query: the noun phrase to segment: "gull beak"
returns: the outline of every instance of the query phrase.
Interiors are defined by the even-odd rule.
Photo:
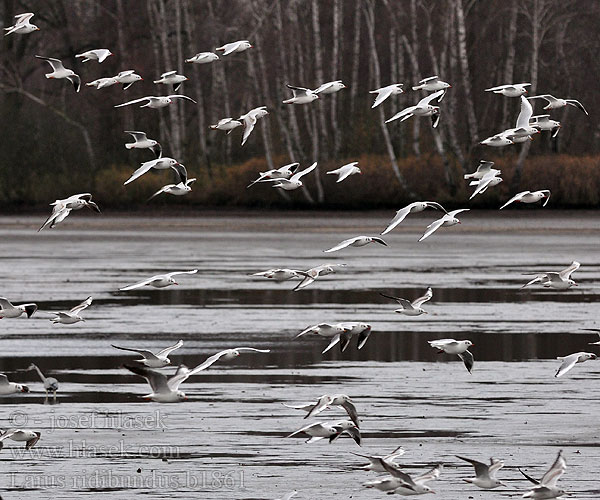
[[[253,44],[252,46],[251,44],[249,48],[254,48]]]
[[[22,386],[21,392],[25,393],[29,393],[30,391],[29,387],[27,386]]]
[[[143,78],[143,77],[140,77],[141,81],[145,80]]]
[[[175,285],[179,285],[176,281],[174,284]]]
[[[186,77],[185,80],[186,81],[188,81],[190,79]]]
[[[458,221],[458,224],[461,224],[461,221]]]
[[[39,31],[41,29],[38,27],[37,26],[35,30]]]
[[[573,283],[573,286],[578,286],[578,284],[577,283]]]

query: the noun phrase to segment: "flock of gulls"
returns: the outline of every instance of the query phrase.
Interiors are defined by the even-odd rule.
[[[181,364],[171,376],[160,370],[171,366],[170,354],[184,345],[182,340],[156,353],[137,347],[111,345],[115,349],[134,353],[142,358],[124,364],[125,369],[146,379],[152,391],[143,397],[161,403],[182,402],[187,396],[179,388],[182,383],[220,361],[225,361],[249,352],[266,353],[270,350],[247,347],[229,348],[216,353],[192,369]],[[484,91],[520,100],[520,110],[515,126],[485,139],[481,144],[492,147],[502,147],[530,140],[541,131],[550,131],[554,137],[562,125],[548,114],[533,116],[532,100],[543,99],[548,103],[543,109],[549,111],[571,105],[588,115],[578,100],[558,98],[548,94],[525,97],[529,83],[497,85]],[[321,395],[313,402],[285,406],[304,412],[304,419],[317,417],[330,408],[342,410],[347,414],[346,420],[314,421],[297,429],[287,437],[305,434],[308,443],[325,440],[333,444],[341,435],[348,435],[361,446],[360,419],[352,398],[345,394]],[[440,463],[426,473],[412,476],[403,471],[398,462],[404,451],[401,447],[386,455],[356,455],[369,461],[362,469],[385,475],[364,483],[364,487],[405,496],[434,493],[429,484],[440,477],[444,465]],[[164,193],[180,196],[189,193],[195,178],[189,178],[185,166],[176,159],[164,156],[161,144],[141,131],[126,131],[135,141],[125,144],[126,149],[149,149],[156,158],[143,163],[124,184],[129,184],[152,170],[173,170],[177,182],[165,185],[149,199]],[[413,92],[428,93],[414,104],[394,114],[385,122],[404,121],[412,117],[430,117],[432,126],[437,128],[441,115],[440,104],[451,85],[432,75],[412,87]],[[357,336],[357,348],[362,349],[369,337],[372,325],[361,322],[345,322],[336,324],[322,323],[308,327],[296,336],[316,335],[330,340],[323,353],[338,345],[342,352],[347,349],[353,336]],[[389,234],[411,214],[433,209],[443,214],[426,227],[419,241],[429,238],[439,229],[462,223],[457,216],[470,210],[466,208],[449,211],[435,201],[416,201],[398,210],[380,236]],[[307,270],[278,268],[257,272],[253,276],[281,282],[297,279],[294,291],[300,291],[321,277],[337,271],[346,264],[324,264]],[[539,481],[520,471],[532,485],[522,497],[536,499],[557,498],[568,494],[556,484],[567,468],[561,450],[550,468]],[[303,186],[302,178],[317,169],[316,162],[303,170],[295,163],[261,173],[247,187],[269,183],[274,188],[293,191]],[[38,230],[54,228],[72,212],[86,207],[98,213],[100,209],[88,192],[53,201],[51,214]],[[268,114],[267,106],[259,106],[235,118],[225,117],[209,128],[230,134],[240,126],[243,130],[241,144],[245,145],[258,120]],[[489,464],[470,458],[457,456],[474,467],[475,477],[464,481],[484,490],[505,486],[496,476],[505,462],[492,457]],[[537,285],[564,291],[578,284],[570,277],[581,265],[574,261],[565,270],[530,273],[535,276],[522,287]],[[322,83],[314,89],[289,85],[292,95],[284,104],[305,105],[346,88],[341,80]],[[463,176],[474,189],[471,199],[503,181],[500,170],[493,168],[494,162],[481,160],[476,172]],[[468,349],[474,345],[470,340],[441,339],[428,342],[438,352],[460,357],[470,374],[474,366],[474,356]],[[209,64],[231,54],[243,52],[253,47],[249,41],[241,40],[216,47],[215,52],[200,52],[184,61],[191,64]],[[165,288],[177,284],[176,278],[197,273],[196,269],[159,274],[119,288],[123,292],[145,287]],[[433,290],[428,287],[424,295],[413,300],[380,293],[400,306],[394,312],[411,317],[428,313],[422,308],[433,296]],[[44,76],[49,79],[67,79],[78,93],[81,89],[81,77],[56,58],[35,55],[51,66],[52,71]],[[70,325],[86,320],[80,315],[93,304],[91,295],[68,311],[46,311],[52,323]],[[167,106],[177,100],[196,102],[185,94],[173,94],[135,98],[114,107],[134,105],[155,109]],[[101,78],[85,84],[98,90],[121,83],[124,91],[143,78],[133,70],[123,70],[116,75]],[[24,442],[28,450],[41,439],[41,433],[33,429],[6,429],[0,435],[0,450],[6,441]],[[33,303],[13,305],[7,298],[0,298],[0,319],[34,315],[39,307]],[[543,201],[543,207],[550,201],[550,190],[536,188],[515,194],[500,209],[515,203],[533,204]],[[330,253],[371,244],[388,245],[381,237],[360,235],[346,239],[323,252]],[[563,357],[554,377],[562,377],[577,364],[597,357],[594,353],[578,352]],[[6,35],[31,33],[40,29],[31,22],[33,12],[16,15],[14,25],[5,29]],[[27,369],[36,372],[44,386],[47,402],[55,402],[60,383],[54,378],[46,376],[32,363]],[[372,108],[404,92],[402,83],[395,83],[370,92],[376,95]],[[165,71],[153,84],[171,86],[177,93],[189,78],[174,71]],[[114,54],[109,49],[94,49],[74,55],[83,63],[94,61],[101,63]],[[9,381],[6,375],[0,373],[0,395],[29,392],[29,387]],[[338,184],[361,172],[356,161],[326,173],[337,176]],[[297,493],[293,490],[282,498],[288,500]]]

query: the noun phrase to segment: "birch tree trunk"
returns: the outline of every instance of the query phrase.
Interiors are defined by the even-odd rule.
[[[506,44],[508,48],[505,64],[504,73],[503,84],[509,84],[513,83],[514,76],[515,56],[516,49],[515,45],[516,39],[517,29],[518,7],[517,0],[511,0],[510,9],[510,14],[508,30]],[[509,128],[508,107],[509,99],[504,99],[502,109],[502,122],[504,129]]]
[[[350,91],[350,115],[352,116],[355,111],[356,100],[358,91],[358,82],[360,62],[361,29],[361,2],[356,0],[355,4],[353,33],[354,37],[354,42],[352,52],[352,73]]]
[[[343,16],[342,4],[342,0],[334,0],[333,5],[333,39],[332,64],[335,70],[331,76],[333,80],[337,79],[342,73],[340,51],[340,45],[342,45],[342,39],[343,31],[341,28]],[[331,109],[330,110],[330,125],[333,130],[333,157],[337,159],[341,146],[341,132],[340,123],[337,118],[337,107],[338,93],[335,93],[330,96]]]

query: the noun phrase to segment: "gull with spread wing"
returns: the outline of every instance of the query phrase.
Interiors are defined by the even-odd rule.
[[[226,131],[226,134],[229,135],[234,129],[243,125],[241,121],[228,117],[226,118],[220,119],[217,123],[209,126],[210,129]]]
[[[27,316],[29,318],[36,312],[38,308],[37,304],[33,303],[29,303],[17,305],[13,305],[9,300],[3,297],[0,297],[0,319],[5,318],[15,318],[20,317],[24,312]]]
[[[81,84],[81,80],[79,76],[73,71],[64,67],[61,60],[55,58],[51,58],[35,55],[36,58],[43,60],[49,63],[53,70],[51,73],[44,74],[47,79],[67,79],[75,88],[76,92],[80,91]]]
[[[53,324],[74,324],[78,322],[85,321],[79,314],[81,312],[92,304],[92,296],[89,296],[82,302],[68,311],[69,312],[53,312],[49,313],[56,315],[51,320]]]
[[[259,272],[251,274],[251,276],[255,276],[267,278],[279,283],[285,281],[292,279],[303,279],[307,277],[307,273],[303,271],[291,269],[281,268],[274,268],[266,271]]]
[[[399,83],[393,84],[374,90],[368,92],[372,94],[378,94],[371,108],[372,109],[380,105],[391,96],[400,94],[404,92],[402,88],[403,84]]]
[[[415,105],[407,108],[397,113],[389,119],[384,122],[389,123],[398,119],[402,122],[414,116],[432,116],[432,125],[435,129],[439,122],[439,114],[440,110],[439,106],[434,106],[430,104],[433,100],[438,99],[438,104],[446,90],[440,90],[423,98]]]
[[[542,205],[544,208],[548,202],[550,198],[551,194],[550,190],[540,190],[536,191],[524,191],[519,193],[515,195],[504,204],[500,208],[500,210],[511,204],[516,202],[521,203],[530,204],[535,203],[543,199],[546,199]]]
[[[27,34],[40,29],[38,27],[30,22],[31,18],[36,14],[33,13],[25,13],[14,16],[16,21],[14,25],[3,29],[7,31],[4,36],[9,35],[13,33],[22,34]]]
[[[317,168],[317,162],[314,162],[311,166],[301,171],[295,173],[288,179],[284,178],[270,179],[265,180],[268,181],[273,181],[276,183],[271,187],[282,189],[286,191],[291,191],[299,188],[304,185],[300,179]]]
[[[447,213],[441,218],[435,221],[428,225],[425,232],[418,241],[421,242],[427,238],[437,230],[441,227],[446,227],[453,226],[457,224],[461,224],[460,220],[455,216],[460,213],[468,211],[471,209],[458,209]]]
[[[427,201],[421,202],[414,202],[401,209],[397,211],[395,215],[381,235],[385,235],[394,229],[398,225],[411,213],[416,213],[424,211],[427,208],[433,208],[442,211],[446,214],[448,213],[439,203]]]
[[[519,468],[519,470],[524,477],[535,485],[527,492],[523,496],[523,498],[527,498],[543,500],[557,498],[569,494],[565,491],[557,487],[557,482],[566,470],[567,466],[566,462],[562,454],[562,450],[560,450],[554,463],[539,481],[529,476]]]
[[[496,186],[504,180],[500,177],[501,171],[497,169],[490,169],[490,171],[484,175],[480,180],[474,180],[469,183],[470,186],[475,186],[475,189],[471,195],[469,199],[473,199],[477,194],[482,194],[490,187]]]
[[[186,63],[205,64],[213,62],[219,60],[219,56],[212,52],[200,52],[192,57],[185,60]]]
[[[129,179],[124,182],[124,186],[132,182],[148,172],[152,169],[158,170],[173,169],[182,177],[187,177],[187,172],[184,173],[185,167],[176,160],[169,157],[161,157],[142,163],[141,165],[131,176]]]
[[[384,459],[379,458],[379,465],[391,476],[380,480],[369,481],[363,484],[366,488],[375,488],[382,491],[399,494],[403,496],[410,496],[431,493],[436,493],[426,483],[438,479],[443,469],[443,465],[439,464],[433,469],[424,474],[413,478],[394,464]]]
[[[465,482],[473,484],[478,487],[484,489],[492,489],[501,486],[505,486],[505,484],[496,479],[496,473],[504,466],[504,462],[501,460],[490,458],[490,463],[489,465],[479,461],[457,455],[458,458],[471,464],[475,470],[476,477],[471,479],[463,479]]]
[[[132,136],[135,142],[125,144],[126,149],[150,149],[155,155],[159,159],[162,155],[162,148],[158,141],[151,139],[147,138],[146,133],[141,131],[124,131]]]
[[[554,138],[557,136],[561,128],[560,122],[550,119],[550,115],[538,115],[530,117],[530,126],[537,128],[541,131],[551,131],[552,133],[551,137]]]
[[[446,91],[445,90],[452,87],[449,83],[440,80],[438,76],[432,76],[420,80],[418,84],[412,87],[412,90],[416,91],[419,90],[424,90],[430,92],[434,92],[442,90]],[[444,95],[438,100],[441,101]]]
[[[157,275],[151,277],[133,284],[124,287],[119,289],[121,291],[125,291],[137,289],[146,286],[151,286],[157,288],[162,288],[178,284],[173,277],[177,275],[191,274],[195,274],[199,271],[195,268],[194,270],[173,272]]]
[[[226,56],[233,53],[246,51],[248,49],[253,47],[248,40],[242,40],[238,41],[225,44],[222,46],[215,49],[215,50],[223,52],[222,56]]]
[[[4,432],[0,433],[0,450],[2,450],[4,446],[4,440],[9,439],[16,442],[25,442],[25,449],[28,450],[32,448],[39,440],[41,436],[41,432],[39,432],[27,429],[9,429]]]
[[[519,83],[517,84],[512,84],[502,85],[486,89],[485,88],[485,92],[491,92],[509,97],[520,97],[527,93],[526,87],[531,86],[531,83]]]
[[[468,349],[470,347],[474,345],[470,340],[459,340],[451,339],[443,339],[428,341],[431,347],[438,349],[438,354],[444,353],[458,355],[463,362],[470,374],[474,364],[474,358],[472,354]]]
[[[361,441],[361,436],[360,431],[352,421],[347,420],[345,421],[337,421],[319,422],[307,425],[295,431],[287,436],[289,438],[301,433],[307,434],[310,438],[305,442],[309,444],[323,439],[328,438],[330,444],[343,434],[348,434],[360,447]]]
[[[310,269],[306,273],[307,276],[294,288],[294,291],[298,291],[308,286],[315,281],[318,277],[323,276],[330,274],[335,273],[338,268],[346,267],[346,264],[323,264]]]
[[[261,107],[254,108],[239,117],[238,120],[243,122],[244,128],[241,145],[243,146],[246,142],[253,130],[258,120],[269,114],[266,106],[259,106]]]
[[[13,382],[9,382],[8,377],[4,374],[0,373],[0,395],[6,395],[18,393],[29,393],[30,391],[29,387],[25,385]]]
[[[382,238],[371,236],[357,236],[343,241],[336,245],[324,251],[326,253],[334,252],[350,246],[355,247],[362,247],[374,242],[384,246],[388,246],[386,242]]]
[[[549,103],[542,109],[547,110],[554,109],[558,109],[569,105],[577,108],[583,112],[587,115],[589,115],[585,108],[579,101],[572,99],[567,99],[557,98],[549,94],[544,94],[530,97],[527,99],[536,99],[540,98],[544,99]]]
[[[550,288],[564,290],[568,289],[572,286],[579,286],[571,278],[572,273],[579,269],[580,263],[574,260],[568,267],[559,272],[529,273],[524,273],[525,275],[534,274],[537,276],[536,277],[521,287],[521,289],[534,284],[540,284],[545,287]]]
[[[109,77],[105,78],[100,78],[93,81],[85,84],[87,86],[94,87],[98,90],[117,84],[119,82],[113,77]]]
[[[125,368],[132,372],[145,378],[153,391],[149,394],[142,397],[153,400],[162,403],[168,403],[179,402],[187,399],[185,393],[179,390],[179,386],[190,377],[199,373],[208,368],[221,359],[228,360],[238,357],[243,352],[256,352],[267,353],[271,350],[264,350],[247,347],[235,347],[237,348],[228,349],[221,351],[208,358],[202,363],[191,370],[184,365],[180,365],[175,374],[169,377],[162,373],[148,368],[142,365],[124,365]]]
[[[61,222],[74,210],[78,210],[86,207],[98,213],[102,213],[96,203],[92,201],[92,194],[88,193],[74,194],[66,199],[56,200],[49,205],[53,207],[52,213],[44,223],[38,230],[38,232],[49,226],[51,229]]]
[[[370,463],[360,467],[363,470],[368,470],[380,473],[385,473],[386,471],[381,464],[381,460],[385,461],[394,465],[397,465],[395,461],[406,453],[402,446],[400,446],[389,454],[385,455],[366,455],[350,452],[354,455],[367,459]]]
[[[188,194],[191,190],[191,184],[196,181],[196,178],[188,178],[186,167],[180,164],[174,170],[176,179],[176,183],[166,185],[152,195],[148,200],[149,201],[160,194],[164,193],[176,196],[180,196]]]
[[[497,170],[492,168],[495,162],[483,160],[480,160],[479,164],[476,171],[472,173],[463,175],[465,180],[472,179],[476,180],[481,179],[492,170]]]
[[[153,109],[157,109],[165,107],[172,103],[174,99],[182,99],[190,101],[196,104],[198,103],[195,100],[187,96],[183,95],[169,95],[165,96],[148,96],[137,99],[113,106],[116,108],[138,103],[146,103],[139,107],[148,107]]]
[[[173,71],[169,71],[162,74],[158,80],[153,81],[154,84],[158,84],[173,85],[173,91],[178,91],[182,84],[189,79],[183,75],[179,75],[174,69]]]
[[[288,405],[284,403],[284,406],[294,409],[302,410],[307,412],[305,419],[319,414],[325,410],[332,407],[336,407],[344,410],[356,426],[356,427],[360,427],[360,420],[353,402],[350,397],[344,394],[336,394],[332,395],[322,395],[316,402],[312,402],[299,405]]]
[[[561,360],[562,362],[555,375],[556,378],[561,377],[569,371],[578,363],[582,363],[589,360],[593,360],[598,359],[596,355],[592,353],[582,352],[577,352],[564,357],[557,357],[557,360]]]
[[[76,58],[83,58],[82,63],[89,62],[87,61],[95,60],[99,63],[103,62],[110,56],[114,55],[110,50],[106,49],[94,49],[75,55]]]
[[[433,296],[432,288],[428,287],[424,295],[412,301],[402,298],[384,294],[380,292],[380,296],[394,300],[403,307],[399,308],[393,312],[409,316],[418,316],[422,314],[429,314],[424,310],[421,307],[424,303],[430,300]]]
[[[142,81],[143,79],[141,76],[135,73],[135,70],[125,70],[120,72],[114,77],[117,82],[124,85],[123,90],[127,90],[132,84],[138,81]]]
[[[120,350],[133,352],[137,353],[143,357],[143,360],[136,360],[136,362],[140,363],[150,368],[161,368],[170,365],[171,361],[168,357],[170,353],[179,348],[183,345],[183,340],[179,340],[177,343],[162,350],[155,354],[148,350],[122,347],[112,344],[111,345],[112,347]]]
[[[259,172],[259,177],[248,185],[247,188],[248,188],[259,182],[266,182],[270,180],[281,179],[288,179],[298,170],[299,163],[295,162],[290,164],[285,165],[277,169],[272,169],[265,172]]]
[[[337,81],[332,81],[321,84],[318,88],[313,91],[316,94],[332,94],[338,92],[346,87],[341,80],[335,80]]]
[[[320,98],[317,93],[307,88],[292,86],[288,84],[286,86],[291,89],[293,93],[293,97],[282,101],[285,104],[307,104],[315,100]]]
[[[352,162],[336,169],[331,171],[326,172],[325,174],[338,175],[337,183],[341,182],[351,175],[362,174],[361,170],[356,166],[359,162]]]

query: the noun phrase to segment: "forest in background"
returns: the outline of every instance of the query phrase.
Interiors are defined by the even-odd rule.
[[[161,142],[165,155],[178,159],[198,181],[186,197],[162,196],[151,203],[247,206],[335,206],[360,207],[396,205],[418,198],[463,205],[470,191],[462,177],[482,159],[497,161],[505,182],[473,200],[475,205],[492,207],[515,192],[527,189],[553,189],[552,206],[597,206],[600,202],[600,124],[597,119],[600,58],[600,2],[583,0],[197,0],[1,0],[0,17],[4,26],[12,25],[14,15],[32,11],[40,32],[3,37],[0,55],[0,134],[3,154],[0,158],[0,205],[43,205],[78,192],[91,192],[101,206],[128,206],[144,202],[157,189],[173,180],[170,172],[151,172],[128,186],[121,185],[140,163],[153,157],[148,150],[125,150],[126,130],[142,130]],[[563,124],[556,140],[544,131],[531,142],[499,149],[478,145],[480,140],[515,125],[520,100],[482,91],[494,85],[531,81],[529,95],[546,94],[581,100],[591,116],[569,106],[550,113]],[[383,121],[424,96],[409,89],[420,79],[436,74],[453,85],[442,102],[440,126],[435,130],[424,117],[385,125]],[[58,58],[87,82],[132,68],[145,78],[125,91],[118,85],[99,90],[84,86],[78,94],[67,82],[44,79],[50,67],[33,54]],[[306,189],[283,195],[266,184],[245,188],[262,171],[296,161],[304,167],[318,160],[319,170],[303,179]],[[189,78],[178,91],[198,101],[197,105],[183,100],[160,110],[112,106],[139,97],[172,93],[171,87],[151,83],[167,70],[176,70]],[[241,128],[228,135],[209,129],[209,125],[265,104],[271,114],[260,120],[246,145],[240,146]],[[283,105],[281,101],[292,96],[285,84],[316,88],[320,83],[340,79],[349,87],[304,106]],[[203,65],[185,64],[184,59],[239,39],[248,39],[255,48]],[[407,92],[393,97],[374,110],[370,90],[399,81]],[[337,184],[325,171],[356,160],[364,173]],[[75,59],[75,54],[94,48],[109,48],[115,55],[101,64]],[[534,114],[544,114],[541,100],[535,101]]]

